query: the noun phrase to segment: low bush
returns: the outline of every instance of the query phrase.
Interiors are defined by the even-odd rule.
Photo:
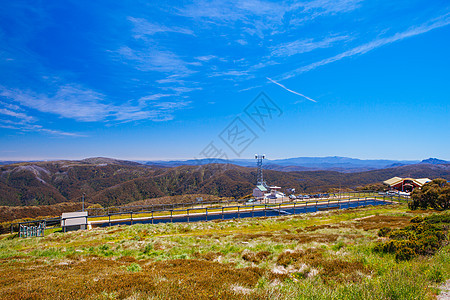
[[[388,237],[389,240],[377,243],[373,249],[378,252],[391,253],[395,254],[396,260],[408,260],[418,255],[432,255],[437,252],[440,248],[448,243],[448,232],[450,225],[450,214],[439,215],[435,214],[424,218],[413,218],[411,221],[412,224],[401,229],[395,230],[388,228],[379,229],[378,236],[383,237]]]

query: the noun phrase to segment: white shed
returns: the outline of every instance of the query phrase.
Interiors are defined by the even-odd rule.
[[[64,232],[74,230],[82,229],[86,229],[87,227],[87,223],[88,213],[89,212],[86,211],[82,212],[74,212],[62,213],[61,220],[61,226]]]

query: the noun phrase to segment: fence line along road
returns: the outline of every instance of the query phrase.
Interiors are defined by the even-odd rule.
[[[123,211],[128,206],[120,207],[122,211],[116,212],[110,212],[100,215],[92,215],[88,216],[88,224],[95,225],[93,226],[107,223],[109,227],[115,223],[153,223],[160,220],[169,220],[173,223],[175,219],[187,218],[185,222],[192,222],[203,216],[208,220],[208,215],[212,217],[219,215],[224,219],[225,215],[236,214],[237,218],[241,218],[241,214],[251,213],[250,217],[261,216],[259,212],[264,212],[264,216],[268,215],[267,211],[273,211],[278,207],[278,216],[282,213],[281,208],[292,209],[294,214],[296,210],[302,207],[311,207],[311,203],[316,209],[323,208],[337,209],[329,205],[337,205],[345,203],[358,203],[369,200],[376,201],[382,201],[388,204],[399,202],[410,202],[410,197],[387,195],[380,195],[376,192],[368,191],[370,192],[347,192],[348,196],[344,195],[339,196],[332,196],[328,198],[311,198],[307,200],[269,204],[256,202],[248,204],[246,199],[241,199],[230,201],[210,201],[201,203],[197,202],[165,205],[131,206],[140,210],[136,211]],[[47,228],[52,227],[56,227],[63,221],[71,219],[72,218],[53,218],[49,219],[11,223],[11,233],[19,231],[20,225],[38,224],[42,222],[46,222]],[[357,195],[374,195],[371,197],[360,198],[356,197],[352,198],[350,194]],[[231,202],[242,203],[242,205],[223,205]],[[206,206],[221,204],[220,207]],[[151,208],[151,210],[142,210],[146,208]],[[185,208],[175,209],[180,206]],[[125,216],[123,219],[118,216]],[[154,207],[163,207],[159,209]],[[168,210],[166,207],[172,207]],[[304,212],[308,212],[306,208]]]

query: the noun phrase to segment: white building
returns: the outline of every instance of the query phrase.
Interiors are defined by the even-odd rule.
[[[265,196],[266,191],[267,193],[267,188],[262,185],[257,185],[257,187],[253,189],[253,197],[257,198],[264,198]]]

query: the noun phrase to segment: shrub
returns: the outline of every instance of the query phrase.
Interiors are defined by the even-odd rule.
[[[416,254],[414,250],[408,247],[405,246],[400,248],[396,251],[396,257],[395,255],[396,260],[409,260],[413,258]]]
[[[410,209],[414,210],[419,208],[422,209],[426,209],[430,207],[437,210],[445,210],[450,209],[450,184],[445,179],[439,178],[433,180],[430,182],[423,185],[421,189],[415,189],[412,194],[412,201],[408,204]]]
[[[396,230],[392,230],[389,228],[381,228],[378,235],[388,237],[389,241],[376,243],[373,249],[375,252],[394,253],[397,260],[408,260],[417,255],[432,255],[448,242],[447,238],[450,220],[450,214],[446,214],[442,215],[432,215],[425,218],[415,218],[411,220],[412,224],[401,229]]]
[[[388,227],[384,227],[380,229],[378,233],[378,236],[381,237],[386,237],[392,230],[392,229]]]

